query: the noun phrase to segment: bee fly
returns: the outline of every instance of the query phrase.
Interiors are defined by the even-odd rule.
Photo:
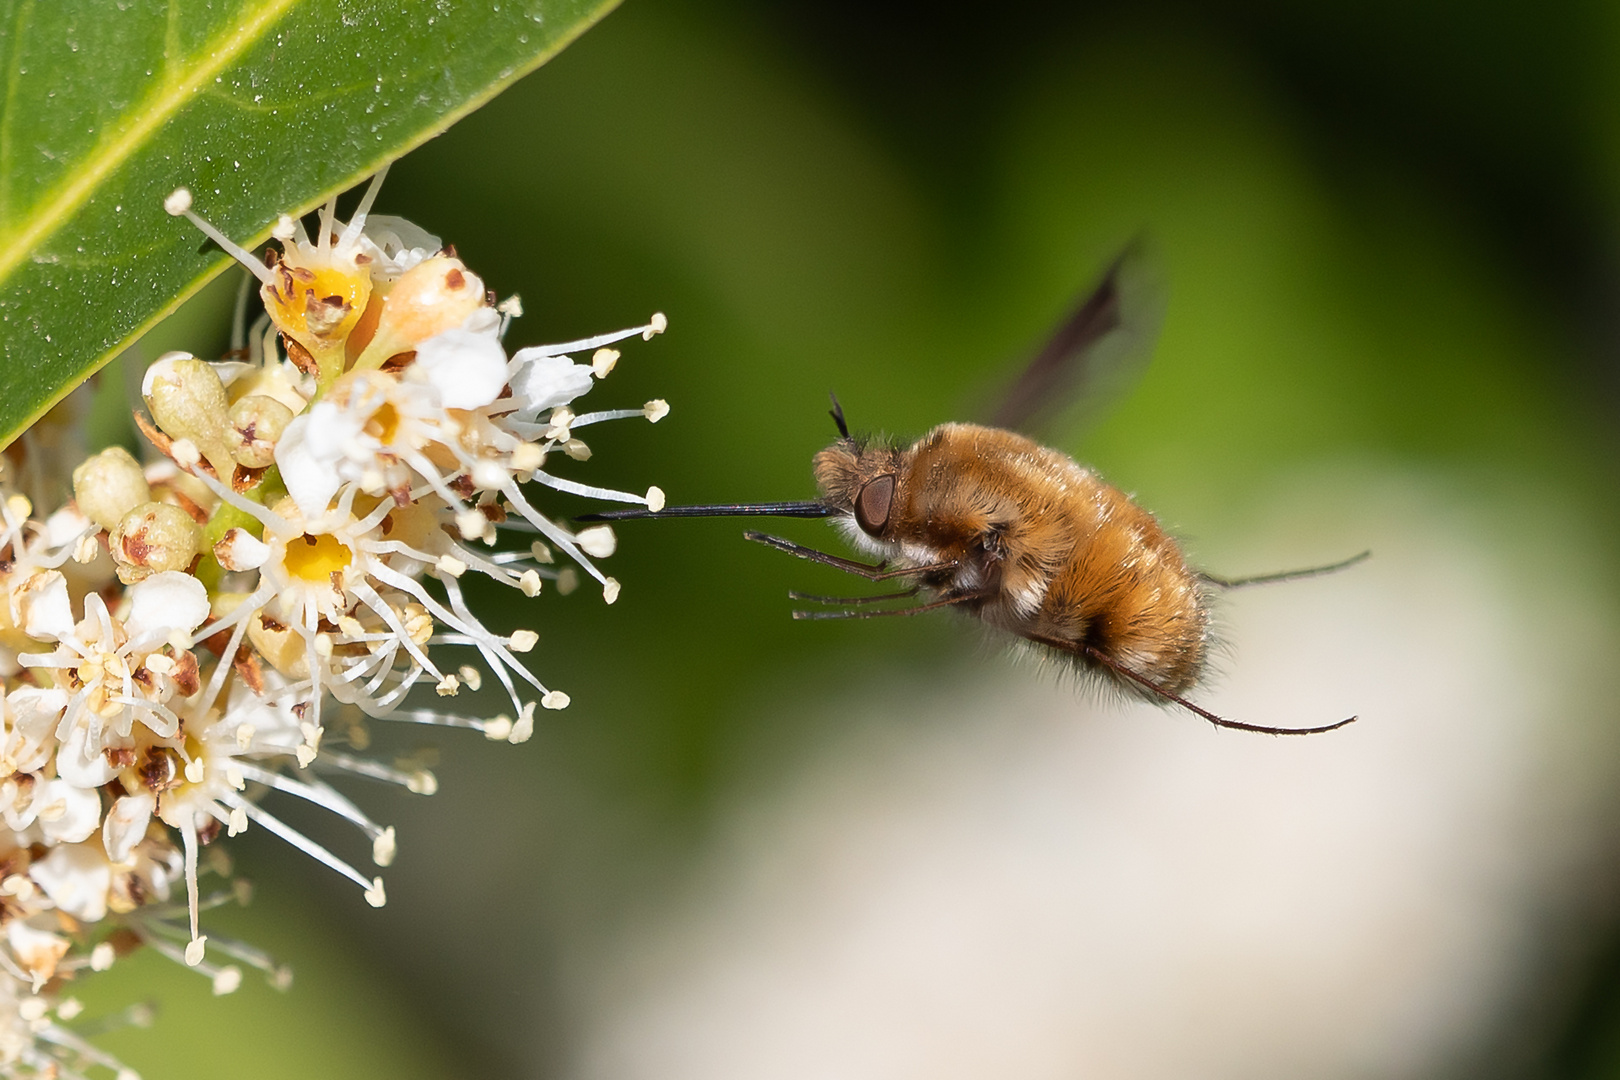
[[[1218,590],[1327,574],[1363,560],[1368,551],[1332,565],[1241,579],[1224,579],[1189,567],[1178,544],[1151,514],[1075,460],[1009,429],[1028,419],[1065,383],[1077,380],[1099,342],[1121,327],[1120,277],[1129,249],[1066,320],[1021,376],[991,425],[943,423],[906,448],[851,435],[835,396],[831,413],[840,437],[812,460],[820,499],[802,502],[708,505],[591,513],[578,520],[605,521],[645,518],[770,516],[835,519],[854,547],[880,559],[875,565],[847,559],[757,531],[745,531],[745,538],[873,581],[903,583],[901,591],[846,599],[792,592],[793,599],[840,609],[793,611],[797,619],[840,619],[914,615],[948,607],[971,614],[1141,698],[1184,708],[1219,727],[1277,735],[1314,734],[1344,727],[1356,717],[1317,727],[1285,728],[1244,723],[1216,715],[1185,698],[1204,672],[1211,643],[1210,596]],[[921,598],[910,606],[876,608],[865,605]]]

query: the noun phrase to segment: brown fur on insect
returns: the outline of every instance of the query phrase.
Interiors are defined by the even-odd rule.
[[[919,576],[922,585],[991,625],[1038,643],[1138,696],[1159,696],[1116,670],[1129,669],[1171,694],[1181,694],[1198,682],[1209,647],[1210,622],[1203,583],[1153,516],[1073,459],[1010,431],[954,422],[939,426],[905,450],[844,438],[814,456],[814,474],[824,502],[848,515],[852,541],[901,568],[945,564]]]

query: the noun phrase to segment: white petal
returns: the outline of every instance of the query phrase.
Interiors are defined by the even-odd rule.
[[[447,408],[469,409],[491,404],[500,393],[507,382],[507,358],[499,342],[492,336],[457,328],[444,331],[422,342],[417,348],[415,366],[438,392],[442,403]]]
[[[367,217],[363,237],[376,248],[382,262],[372,268],[373,278],[390,282],[420,262],[437,254],[443,247],[441,239],[398,216],[372,214]]]
[[[75,507],[65,507],[49,516],[46,521],[46,533],[47,543],[54,548],[63,546],[93,527],[88,518]]]
[[[44,859],[31,865],[28,874],[57,907],[68,914],[87,922],[99,921],[107,914],[107,896],[111,883],[111,869],[103,852],[94,845],[71,844],[57,847]]]
[[[164,571],[148,578],[129,588],[131,611],[124,625],[133,639],[152,634],[165,639],[175,630],[190,632],[198,627],[209,617],[211,609],[206,587],[197,578],[179,571]]]
[[[74,625],[66,579],[59,571],[50,571],[27,580],[21,595],[13,598],[21,608],[19,621],[29,637],[48,640],[60,639],[71,633]]]
[[[155,807],[155,797],[149,793],[123,796],[115,801],[103,827],[103,843],[109,859],[116,863],[127,862],[135,846],[144,836]]]
[[[230,571],[243,571],[260,568],[269,556],[270,547],[242,527],[232,527],[214,547],[214,554],[223,567]]]
[[[211,365],[225,386],[229,387],[239,379],[247,375],[259,373],[262,369],[260,365],[241,361],[214,361]]]
[[[356,452],[358,447],[368,454],[375,449],[375,440],[362,439],[364,425],[377,409],[386,403],[386,397],[373,387],[361,384],[352,388],[347,400],[339,401],[330,399],[318,402],[304,415],[307,419],[302,435],[309,453],[322,461],[335,462]]]
[[[81,718],[72,728],[57,753],[57,773],[59,778],[75,788],[92,790],[110,781],[117,773],[103,752],[106,747],[105,737],[111,735],[110,729],[103,728],[101,739],[90,742],[87,736],[91,726]]]
[[[520,414],[529,415],[570,402],[588,391],[593,383],[593,369],[588,365],[576,364],[566,356],[544,356],[538,347],[518,351],[513,357],[515,372],[511,377],[513,393],[518,403]]]
[[[304,516],[311,519],[321,517],[342,483],[333,461],[323,460],[305,444],[312,414],[306,412],[290,422],[275,447],[275,457],[283,482]]]
[[[502,313],[498,308],[480,307],[471,312],[462,322],[460,329],[471,333],[488,335],[495,340],[499,340],[499,328],[503,319]]]
[[[69,948],[69,942],[64,938],[46,931],[33,928],[20,918],[15,918],[7,925],[5,934],[7,943],[22,966],[40,982],[47,980],[54,974],[58,962]]]
[[[76,787],[64,779],[58,778],[39,784],[32,802],[39,815],[38,824],[48,838],[63,843],[79,843],[89,838],[100,824],[101,808],[99,794],[94,790]]]

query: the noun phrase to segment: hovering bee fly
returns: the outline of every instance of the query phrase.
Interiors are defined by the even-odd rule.
[[[1211,641],[1210,597],[1217,590],[1331,573],[1367,558],[1367,552],[1332,565],[1244,579],[1224,579],[1190,568],[1179,546],[1151,514],[1074,459],[1012,431],[1089,374],[1099,345],[1121,330],[1121,273],[1133,259],[1128,248],[1028,365],[990,425],[943,423],[907,447],[852,436],[835,396],[831,413],[840,439],[814,456],[813,471],[821,497],[807,502],[709,505],[603,512],[579,520],[731,516],[832,517],[855,547],[880,559],[875,565],[847,559],[756,531],[744,532],[749,540],[874,581],[904,583],[902,591],[846,599],[792,592],[791,598],[835,608],[793,611],[795,619],[836,619],[912,615],[948,607],[971,614],[1139,697],[1183,707],[1219,727],[1277,735],[1322,733],[1352,723],[1355,717],[1316,727],[1286,728],[1249,724],[1217,716],[1185,698],[1204,672]],[[866,606],[915,598],[921,601],[902,607]]]

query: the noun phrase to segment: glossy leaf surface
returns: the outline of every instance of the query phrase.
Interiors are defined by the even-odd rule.
[[[163,197],[182,184],[194,192],[196,209],[244,244],[263,240],[278,213],[306,211],[440,131],[558,51],[612,6],[612,0],[493,0],[483,3],[376,3],[369,0],[225,0],[169,3],[15,0],[0,4],[0,51],[6,74],[0,111],[0,445],[102,362],[124,347],[222,268],[228,260],[186,223],[163,212]]]

